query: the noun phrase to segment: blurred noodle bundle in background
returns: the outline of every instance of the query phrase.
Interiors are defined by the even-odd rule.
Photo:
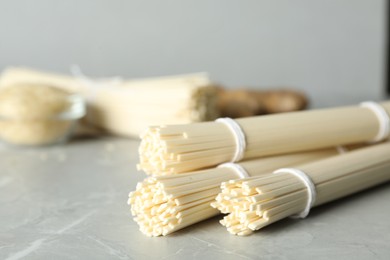
[[[294,111],[304,109],[308,103],[304,94],[291,90],[256,91],[247,89],[229,90],[212,82],[206,73],[201,73],[131,80],[124,80],[120,78],[90,79],[78,72],[76,76],[69,76],[33,70],[25,68],[11,67],[3,72],[0,78],[0,89],[8,89],[23,84],[31,88],[51,86],[52,91],[64,91],[68,93],[78,94],[87,101],[87,115],[82,121],[83,128],[78,128],[78,134],[101,134],[106,133],[132,137],[137,136],[147,127],[151,125],[176,124],[184,124],[188,123],[214,120],[219,117],[230,117],[235,118],[274,113]],[[20,91],[19,95],[25,96],[22,100],[32,103],[38,102],[39,98],[29,93],[30,89],[25,92]],[[15,111],[20,110],[20,102],[14,104]],[[25,127],[30,128],[31,124]]]

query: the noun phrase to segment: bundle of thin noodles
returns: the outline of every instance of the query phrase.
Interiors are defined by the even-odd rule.
[[[297,214],[301,217],[305,217],[311,207],[317,206],[357,192],[390,180],[390,142],[361,149],[300,166],[294,169],[281,169],[271,174],[265,174],[261,176],[246,179],[232,180],[221,184],[222,191],[211,205],[224,213],[230,214],[220,221],[230,233],[238,235],[247,235],[268,225],[284,218]]]
[[[219,211],[211,207],[210,204],[215,198],[220,191],[219,187],[222,182],[237,178],[241,168],[251,176],[254,176],[266,173],[279,167],[283,167],[300,164],[317,160],[338,154],[338,150],[334,148],[330,149],[269,157],[240,163],[238,168],[231,168],[229,163],[223,167],[214,168],[200,171],[177,175],[149,177],[142,182],[138,183],[135,191],[130,193],[128,202],[131,206],[131,211],[135,221],[139,224],[140,230],[145,234],[149,236],[158,236],[170,234],[175,231],[219,214]]]
[[[226,121],[197,123],[182,125],[154,126],[150,127],[141,135],[142,141],[139,149],[140,161],[138,168],[151,175],[163,175],[176,174],[214,166],[224,162],[245,160],[280,154],[326,148],[332,146],[383,140],[389,136],[386,131],[386,120],[382,120],[385,114],[390,114],[390,101],[377,104],[344,107],[287,113],[237,119],[232,124]]]
[[[212,120],[218,117],[217,100],[217,88],[211,84],[207,74],[203,73],[132,80],[123,80],[116,78],[95,80],[87,78],[80,73],[75,77],[43,72],[22,68],[7,68],[0,77],[0,87],[11,86],[21,83],[39,84],[52,86],[79,93],[86,98],[88,106],[86,120],[88,124],[105,130],[110,133],[127,136],[137,136],[148,126],[154,124],[183,124],[208,120]]]

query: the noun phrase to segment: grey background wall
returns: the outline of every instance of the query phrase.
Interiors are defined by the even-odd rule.
[[[251,1],[215,0],[199,0],[195,1],[171,0],[164,1],[102,0],[89,1],[85,0],[0,0],[0,69],[13,65],[22,65],[42,69],[68,73],[71,64],[79,64],[87,75],[103,77],[117,75],[128,77],[142,77],[202,71],[208,71],[212,78],[231,87],[244,85],[269,87],[290,86],[302,89],[309,93],[315,106],[324,106],[350,103],[368,99],[380,99],[384,94],[385,62],[385,22],[386,0],[255,0]]]

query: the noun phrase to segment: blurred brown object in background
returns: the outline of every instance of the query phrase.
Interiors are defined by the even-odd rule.
[[[308,98],[303,93],[298,91],[285,89],[263,91],[265,90],[251,90],[247,89],[229,90],[221,88],[219,89],[218,104],[218,108],[222,117],[228,117],[235,118],[277,113],[296,111],[305,109],[308,104]]]

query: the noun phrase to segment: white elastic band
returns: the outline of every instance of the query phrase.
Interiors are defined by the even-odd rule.
[[[304,210],[300,213],[296,215],[292,216],[293,217],[302,218],[306,218],[309,213],[311,208],[314,204],[317,196],[316,188],[315,185],[309,176],[304,172],[298,169],[292,168],[282,168],[273,172],[274,174],[285,173],[289,173],[297,177],[303,182],[307,189],[307,191],[308,197],[306,206]]]
[[[236,172],[240,179],[248,178],[251,176],[248,173],[241,165],[233,163],[226,163],[219,165],[218,168],[230,168],[234,170]]]
[[[373,140],[370,142],[374,143],[382,141],[388,138],[389,137],[390,129],[390,118],[386,111],[382,106],[375,102],[369,101],[360,104],[361,107],[364,107],[369,109],[375,114],[379,121],[379,130],[377,134]]]
[[[349,151],[348,150],[346,147],[339,145],[335,147],[337,148],[336,149],[339,154],[344,154]]]
[[[235,153],[232,159],[231,158],[231,162],[237,162],[241,160],[244,156],[245,151],[246,147],[246,140],[245,135],[239,124],[234,120],[230,118],[219,118],[215,121],[221,123],[227,126],[232,133],[234,137],[236,145],[236,148]]]
[[[88,105],[89,104],[93,104],[96,98],[97,92],[103,89],[110,89],[111,92],[117,89],[123,93],[123,91],[118,88],[123,81],[120,77],[107,78],[103,79],[92,79],[86,76],[78,65],[72,65],[70,69],[72,75],[79,81],[80,85],[84,86],[84,97]],[[87,112],[86,120],[90,122],[95,122],[95,115]]]
[[[82,84],[86,87],[87,87],[86,91],[87,91],[86,96],[87,102],[89,102],[94,101],[97,90],[98,91],[104,88],[108,88],[112,90],[119,86],[123,81],[124,80],[120,77],[104,78],[97,79],[93,79],[86,76],[78,65],[72,65],[70,68],[71,74]]]

